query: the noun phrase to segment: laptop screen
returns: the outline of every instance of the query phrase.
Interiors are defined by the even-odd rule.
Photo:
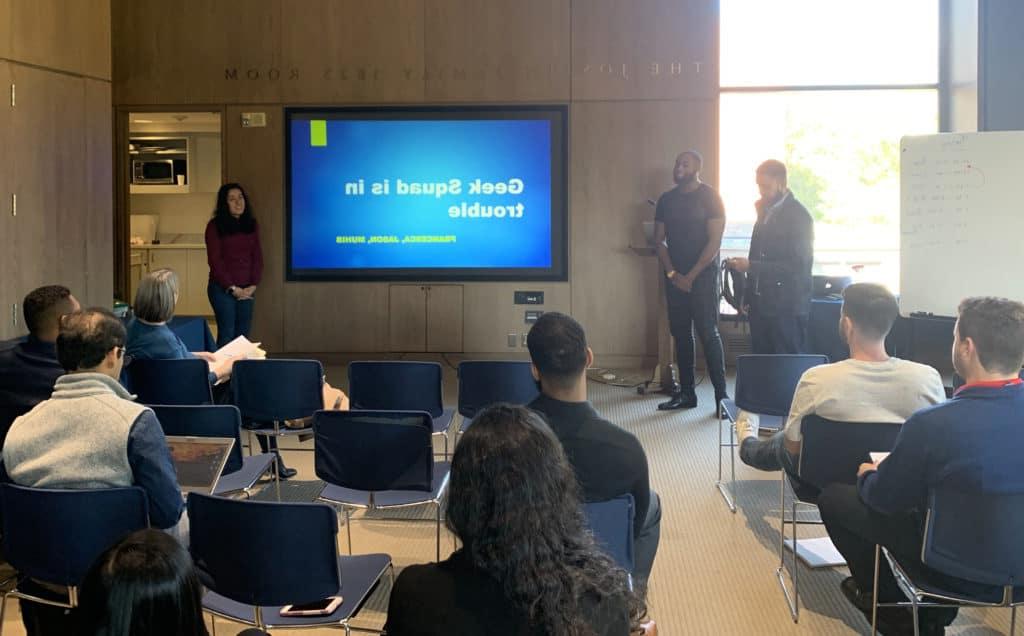
[[[235,441],[234,438],[172,436],[166,438],[176,470],[179,486],[183,492],[199,492],[209,494],[213,492]]]

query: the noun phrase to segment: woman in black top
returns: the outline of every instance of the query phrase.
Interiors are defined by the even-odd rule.
[[[481,411],[461,439],[454,456],[446,515],[448,525],[464,546],[443,563],[406,567],[398,578],[391,595],[386,631],[389,636],[460,634],[471,635],[625,636],[638,628],[645,608],[627,587],[627,575],[597,548],[586,524],[580,503],[579,488],[558,440],[539,415],[523,407],[496,405]]]

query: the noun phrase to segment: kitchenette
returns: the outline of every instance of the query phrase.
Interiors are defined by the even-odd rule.
[[[206,292],[209,274],[204,237],[205,228],[215,206],[216,194],[222,179],[220,113],[182,112],[178,113],[132,113],[129,118],[130,192],[130,291],[133,301],[140,279],[151,271],[162,268],[171,268],[179,275],[180,289],[176,315],[213,316]]]

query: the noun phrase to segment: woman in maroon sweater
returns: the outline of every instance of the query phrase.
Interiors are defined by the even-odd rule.
[[[227,183],[218,190],[216,209],[206,228],[205,237],[210,274],[208,296],[215,315],[218,329],[216,346],[221,347],[240,335],[248,337],[251,327],[255,293],[262,276],[263,264],[258,227],[246,194],[238,183]]]

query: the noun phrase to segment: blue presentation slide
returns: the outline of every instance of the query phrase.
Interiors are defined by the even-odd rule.
[[[293,270],[441,269],[448,268],[543,268],[552,267],[551,224],[551,124],[547,119],[375,120],[297,118],[291,119],[291,265]]]

